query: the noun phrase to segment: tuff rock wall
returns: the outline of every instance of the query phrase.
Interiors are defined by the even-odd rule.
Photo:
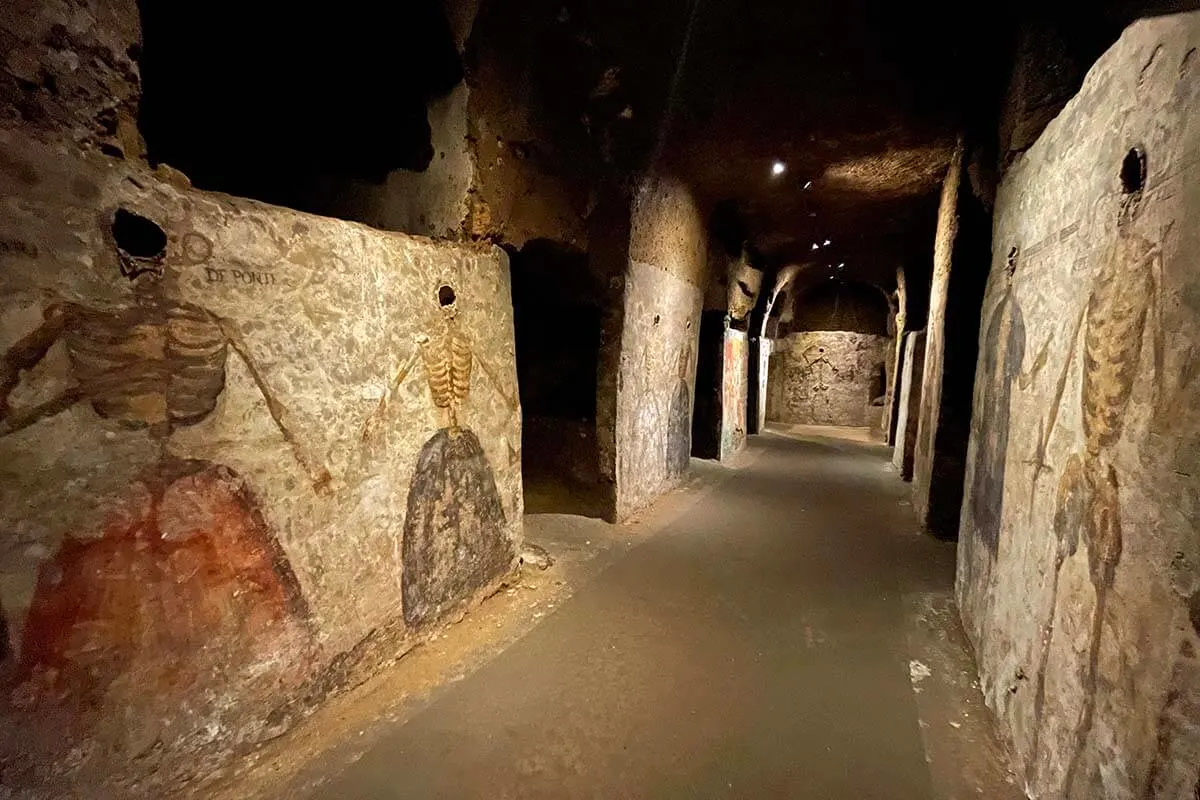
[[[997,201],[993,262],[985,301],[959,550],[957,593],[965,625],[975,645],[985,696],[1012,743],[1028,792],[1037,798],[1194,798],[1200,790],[1200,546],[1196,522],[1200,507],[1200,400],[1196,343],[1200,338],[1200,191],[1194,168],[1200,161],[1200,126],[1194,113],[1200,91],[1200,14],[1140,20],[1092,68],[1079,93],[1007,173]]]
[[[520,423],[507,258],[497,247],[444,244],[191,189],[185,176],[165,167],[152,171],[136,159],[137,9],[72,0],[53,4],[16,4],[3,29],[9,57],[0,86],[0,574],[0,753],[5,787],[124,794],[132,778],[164,782],[210,768],[232,752],[279,734],[312,705],[412,647],[448,613],[486,593],[512,571],[521,533]]]
[[[947,309],[950,302],[950,286],[954,244],[959,225],[958,204],[963,170],[962,161],[963,155],[961,145],[956,151],[943,182],[938,217],[925,344],[925,355],[917,423],[918,438],[914,455],[913,494],[915,511],[922,523],[927,523],[931,513],[933,485],[938,479],[939,458],[938,437],[942,411],[943,379],[945,374],[946,328]]]
[[[904,355],[901,360],[902,372],[898,382],[900,389],[896,392],[898,411],[892,464],[899,472],[903,480],[912,481],[914,457],[917,437],[917,419],[921,403],[921,398],[925,335],[925,331],[913,331],[904,336]]]
[[[619,360],[601,353],[601,403],[606,391],[615,394],[613,435],[615,440],[615,517],[624,519],[679,482],[687,470],[691,452],[692,414],[700,317],[706,280],[706,234],[700,209],[686,185],[670,177],[654,177],[644,182],[631,200],[627,259],[621,283],[623,287]],[[616,375],[616,380],[605,380],[605,371]],[[599,412],[603,436],[603,408]],[[605,448],[601,442],[602,466]]]

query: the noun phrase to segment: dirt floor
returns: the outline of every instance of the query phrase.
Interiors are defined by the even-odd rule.
[[[689,484],[667,496],[635,522],[618,527],[575,515],[529,515],[525,534],[557,559],[547,570],[527,569],[520,583],[502,592],[373,680],[327,704],[296,729],[223,774],[191,788],[197,796],[225,798],[595,798],[744,797],[1016,800],[1021,798],[974,682],[972,662],[952,602],[954,546],[920,534],[908,504],[908,489],[890,468],[888,450],[845,430],[803,430],[760,435],[730,466],[697,461]]]

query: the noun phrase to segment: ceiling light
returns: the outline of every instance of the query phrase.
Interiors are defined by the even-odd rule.
[[[840,269],[844,269],[845,265],[844,261],[843,263],[839,263],[837,268],[840,270]]]
[[[785,163],[781,161],[776,161],[772,164],[771,171],[772,176],[778,177],[784,174],[787,168]]]
[[[814,251],[818,250],[820,246],[816,243],[813,243],[811,249]]]
[[[807,190],[811,188],[813,183],[810,179],[809,182],[808,180],[804,185],[802,189]]]
[[[831,240],[827,239],[823,242],[824,247],[825,246],[830,246],[831,244]]]

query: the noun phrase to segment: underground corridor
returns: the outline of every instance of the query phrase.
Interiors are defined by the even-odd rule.
[[[762,0],[416,0],[317,7],[222,0],[187,7],[158,0],[8,0],[0,23],[0,798],[685,798],[1199,800],[1200,767],[1200,192],[1200,13],[1195,2],[1010,3],[979,16],[950,5]]]

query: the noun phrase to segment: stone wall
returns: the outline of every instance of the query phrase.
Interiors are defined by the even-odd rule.
[[[790,335],[774,343],[769,365],[767,419],[784,423],[865,427],[872,425],[881,409],[871,404],[882,392],[881,376],[890,347],[890,339],[885,336],[839,331],[810,331]]]
[[[903,480],[912,480],[914,457],[917,438],[917,418],[919,413],[925,352],[925,331],[914,331],[905,336],[901,378],[897,394],[898,414],[892,463],[899,472]]]
[[[27,132],[52,133],[76,144],[103,150],[114,156],[139,157],[144,149],[136,123],[141,84],[137,59],[140,48],[140,26],[136,0],[60,0],[50,3],[39,0],[7,0],[0,24],[0,47],[5,61],[0,66],[0,124],[7,126],[21,125]]]
[[[8,619],[3,700],[5,777],[54,786],[48,763],[87,784],[157,767],[163,757],[187,758],[192,770],[208,756],[277,735],[307,706],[411,646],[426,628],[509,575],[521,533],[520,429],[507,258],[498,248],[441,244],[187,188],[138,166],[64,144],[0,131],[0,294],[0,530],[0,602]]]
[[[628,261],[623,281],[624,295],[615,412],[615,516],[622,520],[677,483],[687,471],[691,450],[691,419],[699,325],[705,283],[706,239],[702,216],[688,188],[670,177],[647,179],[631,202]]]
[[[1193,110],[1200,99],[1200,16],[1191,14],[1137,22],[1093,68],[1079,93],[1008,173],[998,195],[993,266],[986,297],[959,551],[957,597],[979,661],[983,692],[1011,741],[1030,795],[1041,798],[1193,798],[1200,789],[1200,541],[1195,524],[1200,508],[1200,400],[1196,342],[1200,340],[1200,196],[1194,168],[1200,161],[1200,133]]]
[[[947,306],[949,302],[950,282],[954,240],[958,225],[957,204],[962,175],[962,146],[955,153],[943,184],[939,209],[931,284],[919,413],[917,421],[918,438],[914,458],[913,494],[915,511],[923,523],[929,518],[936,457],[935,444],[941,414]]]
[[[721,434],[719,459],[724,460],[734,455],[745,446],[747,433],[747,413],[749,368],[748,355],[748,338],[746,333],[728,328],[725,333],[723,349]]]

